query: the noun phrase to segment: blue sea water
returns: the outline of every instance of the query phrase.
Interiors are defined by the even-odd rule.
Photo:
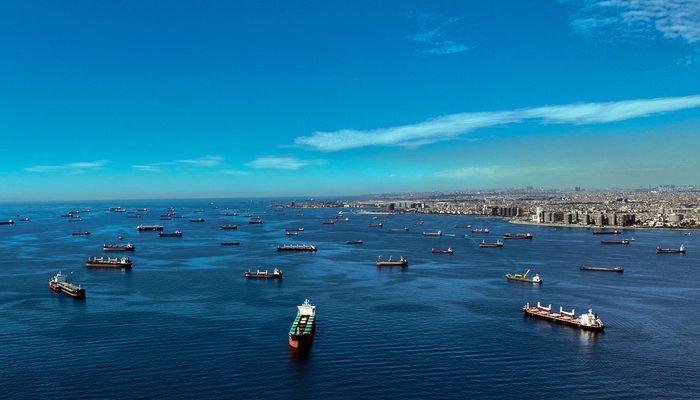
[[[416,226],[412,215],[378,216],[386,222],[384,228],[368,228],[373,216],[347,213],[348,221],[322,225],[340,209],[272,209],[269,201],[216,200],[217,209],[203,201],[98,202],[0,205],[0,219],[19,213],[32,219],[0,228],[0,398],[107,399],[169,399],[248,398],[264,399],[575,398],[579,399],[698,398],[700,387],[700,310],[700,234],[688,236],[676,231],[625,231],[623,236],[637,239],[630,246],[605,246],[587,229],[517,226],[498,219],[423,215],[424,225]],[[525,303],[538,301],[583,312],[592,307],[608,326],[603,334],[594,334],[525,317],[520,309]],[[317,306],[318,326],[312,350],[301,359],[288,349],[287,334],[297,307],[307,298]],[[136,246],[132,271],[85,269],[84,259],[101,254],[102,243],[115,243],[118,235]],[[71,274],[71,279],[87,288],[87,299],[80,301],[50,291],[46,284],[58,270]],[[278,266],[285,272],[282,282],[244,280],[243,271],[258,267]],[[152,223],[184,231],[184,238],[159,238],[155,232],[136,233],[135,225]],[[540,287],[505,280],[503,275],[527,268],[542,276],[544,283]],[[478,248],[478,242],[529,230],[535,239],[507,241],[504,248]],[[407,255],[410,267],[379,269],[373,265],[377,255]],[[318,245],[317,253],[277,253],[274,246],[284,243],[310,243]],[[189,217],[205,217],[205,223],[190,223],[188,219],[158,220],[170,205]],[[580,264],[624,266],[624,274],[578,271]],[[131,210],[146,206],[149,210],[140,220],[105,210],[117,204]],[[656,245],[677,247],[683,242],[689,250],[685,255],[655,255]],[[81,222],[70,222],[60,214],[90,207]],[[470,235],[464,224],[490,228],[490,235]],[[265,220],[263,225],[247,225],[244,208]],[[431,247],[456,249],[454,256],[431,254]],[[420,232],[439,229],[455,236],[425,237]],[[298,237],[284,237],[284,229],[305,227]],[[219,231],[219,225],[237,223],[238,231]],[[91,231],[90,237],[72,237],[71,231]],[[220,241],[241,241],[241,246],[219,246]],[[226,208],[240,212],[238,217],[222,215]],[[363,239],[364,245],[345,245],[345,241]],[[408,232],[389,231],[406,225]]]

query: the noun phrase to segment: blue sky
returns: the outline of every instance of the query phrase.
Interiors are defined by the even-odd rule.
[[[685,0],[608,0],[448,2],[401,1],[215,2],[93,1],[87,2],[10,1],[0,3],[0,166],[0,200],[15,200],[360,194],[393,191],[423,191],[523,186],[604,188],[662,184],[700,184],[700,135],[700,2]]]

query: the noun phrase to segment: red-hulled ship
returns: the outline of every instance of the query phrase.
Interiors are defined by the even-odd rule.
[[[164,229],[164,227],[160,225],[140,225],[138,226],[137,227],[137,231],[163,231]]]
[[[128,243],[126,245],[114,244],[115,245],[109,244],[104,244],[103,247],[103,251],[106,252],[125,251],[129,251],[134,252],[135,248],[132,244]]]
[[[453,254],[454,252],[454,250],[450,247],[447,249],[436,249],[434,248],[430,251],[434,254]]]
[[[60,272],[54,276],[49,283],[49,287],[52,291],[64,293],[74,298],[85,298],[85,289],[78,285],[73,284],[68,281],[66,276]]]
[[[506,233],[503,235],[504,239],[533,239],[533,235],[531,233],[519,234],[514,234]]]
[[[291,327],[290,327],[288,340],[289,346],[295,349],[302,350],[308,349],[312,344],[315,333],[316,321],[316,306],[311,304],[307,298],[303,304],[297,307],[298,311]]]
[[[130,269],[132,266],[132,262],[129,258],[125,257],[120,258],[116,257],[115,258],[105,257],[90,257],[86,262],[86,267],[93,268],[117,268]]]

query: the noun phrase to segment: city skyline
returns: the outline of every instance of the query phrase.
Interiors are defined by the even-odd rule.
[[[95,3],[94,7],[70,10],[53,3],[8,2],[0,6],[3,38],[0,54],[14,62],[0,65],[0,132],[5,150],[0,166],[1,201],[362,195],[371,193],[444,191],[534,186],[549,188],[630,188],[662,184],[697,185],[700,111],[700,5],[674,0],[659,8],[654,2],[538,1],[525,4],[498,5],[406,2],[285,4],[169,3]]]

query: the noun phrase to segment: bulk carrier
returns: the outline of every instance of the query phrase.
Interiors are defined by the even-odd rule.
[[[316,306],[311,304],[307,298],[303,304],[297,307],[298,309],[296,316],[289,331],[288,342],[290,347],[300,350],[305,350],[311,347],[315,333],[316,323]]]

